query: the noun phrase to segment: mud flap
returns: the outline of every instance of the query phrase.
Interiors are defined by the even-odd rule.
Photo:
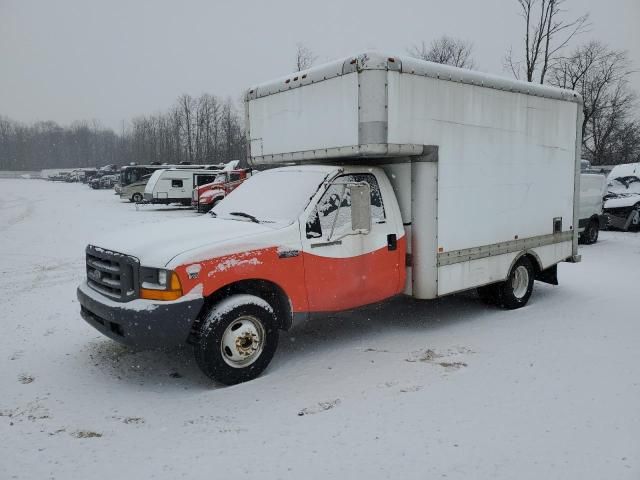
[[[536,280],[553,285],[558,285],[557,268],[557,264],[540,272],[536,275],[535,280]]]

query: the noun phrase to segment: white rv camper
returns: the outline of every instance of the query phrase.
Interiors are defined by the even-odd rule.
[[[160,204],[181,203],[185,205],[191,205],[192,192],[195,187],[214,181],[216,175],[221,169],[217,167],[192,169],[184,168],[173,168],[156,170],[148,180],[144,188],[144,201],[149,203]]]

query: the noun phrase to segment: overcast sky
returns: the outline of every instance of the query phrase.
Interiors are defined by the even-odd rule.
[[[411,44],[430,40],[445,34],[474,41],[476,62],[480,70],[505,75],[502,64],[505,53],[512,44],[517,52],[523,30],[516,0],[390,0],[252,1],[192,0],[188,1],[80,0],[0,0],[0,115],[23,121],[52,120],[65,124],[80,119],[97,119],[105,125],[120,130],[123,122],[137,115],[164,111],[182,93],[197,95],[206,92],[238,99],[245,87],[289,73],[294,64],[296,42],[303,42],[318,55],[320,61],[337,58],[370,48],[402,55]],[[591,12],[592,30],[577,40],[601,39],[613,48],[628,50],[635,67],[640,69],[640,0],[568,0],[569,17]],[[633,86],[640,94],[640,74],[634,74]]]

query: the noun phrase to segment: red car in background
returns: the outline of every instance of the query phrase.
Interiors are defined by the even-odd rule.
[[[209,211],[227,195],[251,176],[251,169],[234,169],[236,170],[223,171],[218,174],[213,182],[194,188],[192,195],[192,206],[196,208],[198,212],[205,213]]]

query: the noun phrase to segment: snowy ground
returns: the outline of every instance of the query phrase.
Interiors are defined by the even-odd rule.
[[[84,276],[84,245],[94,233],[141,222],[157,222],[194,213],[182,209],[143,208],[122,202],[110,191],[93,191],[84,185],[28,180],[0,180],[0,434],[0,479],[9,478],[167,478],[274,478],[623,479],[640,478],[640,326],[638,308],[640,280],[640,234],[605,232],[597,245],[582,248],[583,264],[560,265],[560,287],[537,284],[528,307],[511,313],[483,306],[471,293],[424,304],[399,298],[386,305],[310,321],[281,336],[281,346],[269,370],[257,380],[234,387],[214,388],[198,370],[188,348],[165,351],[133,351],[104,338],[81,320],[74,289]]]

